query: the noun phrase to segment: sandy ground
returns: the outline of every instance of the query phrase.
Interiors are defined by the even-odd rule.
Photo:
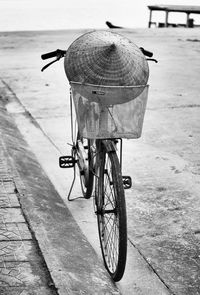
[[[199,128],[200,124],[200,86],[199,82],[200,70],[200,29],[167,29],[127,30],[123,29],[119,31],[132,40],[136,44],[154,52],[154,57],[158,60],[158,64],[150,63],[150,86],[149,97],[143,130],[142,138],[138,140],[125,141],[124,148],[124,174],[133,176],[133,188],[126,193],[129,233],[129,238],[173,293],[182,295],[195,294],[200,294],[199,268],[200,262],[200,200],[199,196],[200,186],[200,158],[199,154],[200,138]],[[39,72],[44,63],[40,59],[41,54],[58,48],[65,49],[79,36],[87,30],[78,30],[74,31],[0,33],[0,56],[1,62],[0,77],[19,99],[40,125],[44,132],[62,153],[66,151],[66,140],[70,141],[69,124],[69,86],[65,76],[62,62],[54,65],[44,73]]]

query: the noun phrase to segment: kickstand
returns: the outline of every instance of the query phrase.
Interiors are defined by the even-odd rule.
[[[75,182],[76,176],[76,165],[74,165],[74,174],[72,183],[69,191],[68,195],[67,199],[68,197],[68,201],[72,201],[75,199],[70,199],[70,196]]]

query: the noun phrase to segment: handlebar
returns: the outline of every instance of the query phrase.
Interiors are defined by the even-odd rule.
[[[43,54],[42,53],[41,57],[43,60],[48,59],[54,57],[60,57],[58,58],[65,57],[63,56],[67,53],[66,52],[65,50],[57,49],[57,50]],[[148,57],[152,57],[153,55],[153,53],[147,50],[142,47],[140,47],[140,49],[144,55]]]
[[[57,50],[43,54],[42,53],[41,57],[43,60],[48,59],[54,57],[56,57],[60,59],[61,57],[65,57],[63,56],[67,53],[66,52],[65,50],[57,49]]]
[[[151,58],[153,55],[153,53],[149,51],[148,51],[142,47],[140,47],[140,49],[144,55]]]
[[[61,58],[65,56],[66,52],[66,50],[57,49],[57,50],[46,53],[41,55],[41,58],[44,60],[54,57],[56,57],[56,59],[51,62],[43,67],[42,70],[43,71],[52,64],[57,61]],[[150,57],[149,59],[146,60],[151,60],[157,62],[157,60],[153,59],[150,58],[154,55],[153,54],[153,53],[149,51],[148,51],[142,47],[140,47],[140,49],[145,56]]]
[[[145,56],[150,57],[145,60],[150,61],[154,61],[155,63],[159,62],[157,60],[152,58],[153,54],[152,52],[148,51],[142,47],[140,47],[140,49]]]
[[[56,59],[44,66],[41,71],[43,71],[52,64],[59,60],[61,58],[65,56],[66,52],[66,50],[57,49],[57,50],[43,54],[42,53],[41,57],[43,60],[48,59],[54,57],[56,57]]]

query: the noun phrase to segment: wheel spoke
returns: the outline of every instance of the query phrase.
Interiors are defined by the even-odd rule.
[[[112,224],[110,224],[109,230],[106,224],[103,224],[104,228],[104,233],[102,239],[103,237],[104,242],[104,246],[107,252],[107,257],[109,265],[111,266],[114,271],[114,267],[116,267],[116,261],[118,257],[118,245],[117,247],[118,241],[118,235],[116,234],[117,230],[116,228],[117,226],[115,220],[114,222],[114,219]],[[107,224],[111,222],[109,221],[114,218],[110,216],[107,222]],[[104,223],[103,221],[102,223]],[[105,233],[106,231],[106,235]]]
[[[107,171],[107,169],[105,174],[104,172],[104,177],[106,180],[104,186],[104,193],[107,197],[107,204],[106,202],[105,206],[109,204],[111,205],[112,203],[114,209],[114,204],[115,200],[113,187],[113,181],[111,181],[111,178]],[[112,186],[111,188],[111,184],[112,182]],[[106,178],[105,176],[106,174]],[[108,191],[109,189],[109,193]]]
[[[116,243],[115,234],[116,230],[116,226],[114,223],[112,227],[113,228],[110,232],[110,234],[107,242],[108,246],[108,255],[109,259],[108,260],[110,264],[111,265],[113,270],[114,270],[114,265],[116,268],[117,261],[116,261],[118,257],[118,251]]]

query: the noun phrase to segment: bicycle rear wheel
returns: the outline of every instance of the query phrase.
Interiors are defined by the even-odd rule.
[[[80,180],[82,192],[84,198],[88,199],[91,197],[93,189],[94,176],[93,167],[93,158],[91,148],[91,140],[87,139],[81,138],[78,131],[77,140],[77,153],[78,163],[80,175]]]
[[[124,191],[120,166],[118,158],[115,149],[111,150],[107,144],[101,144],[100,148],[98,151],[98,157],[97,178],[95,194],[96,199],[97,215],[99,235],[103,259],[106,268],[114,281],[118,281],[122,278],[125,269],[127,252],[127,229],[126,208]]]

